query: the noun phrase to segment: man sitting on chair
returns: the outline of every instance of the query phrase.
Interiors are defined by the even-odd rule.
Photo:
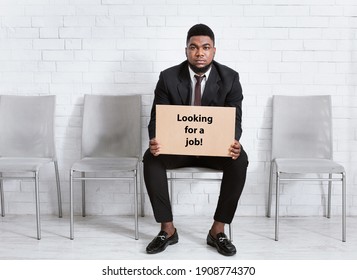
[[[187,60],[178,65],[165,70],[161,73],[156,87],[150,122],[148,126],[150,140],[148,149],[144,155],[144,178],[156,221],[161,224],[161,231],[146,248],[147,253],[152,254],[162,252],[168,246],[178,242],[178,234],[173,222],[173,218],[168,190],[167,169],[171,169],[183,167],[207,167],[223,171],[220,193],[213,223],[208,233],[207,244],[216,248],[219,253],[230,257],[236,253],[236,248],[227,237],[224,232],[224,226],[232,222],[245,183],[248,160],[247,155],[239,142],[242,132],[241,124],[243,95],[237,72],[213,60],[216,52],[214,34],[210,28],[203,24],[196,24],[188,31],[185,51]],[[155,108],[156,104],[198,106],[236,107],[235,139],[230,147],[226,147],[230,150],[231,157],[195,156],[169,155],[160,154],[160,139],[155,139],[155,125],[156,115]],[[195,88],[197,81],[202,84],[199,96],[195,95]]]

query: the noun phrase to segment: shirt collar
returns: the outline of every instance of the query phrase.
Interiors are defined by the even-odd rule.
[[[188,65],[190,77],[191,79],[191,83],[192,81],[196,82],[196,80],[194,76],[197,75]],[[208,78],[212,68],[212,65],[203,75],[205,76],[205,77],[206,82]]]

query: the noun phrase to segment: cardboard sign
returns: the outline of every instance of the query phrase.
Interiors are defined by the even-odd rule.
[[[196,106],[160,105],[156,105],[156,138],[162,147],[160,152],[164,154],[214,156],[225,156],[230,157],[229,153],[229,149],[235,138],[235,112],[236,108],[232,107]]]

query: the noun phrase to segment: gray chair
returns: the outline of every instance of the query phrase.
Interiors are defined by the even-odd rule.
[[[138,239],[138,185],[140,185],[141,151],[141,98],[139,95],[125,96],[113,96],[85,95],[82,130],[82,144],[81,159],[72,165],[70,172],[70,239],[74,239],[74,218],[73,181],[77,180],[82,181],[82,215],[85,216],[85,181],[92,180],[133,180],[134,189],[135,239]],[[98,172],[106,176],[95,176]]]
[[[37,228],[37,239],[41,240],[40,206],[39,187],[39,170],[46,164],[53,163],[54,166],[57,189],[58,205],[59,217],[62,217],[62,210],[60,184],[55,147],[54,130],[55,96],[8,96],[4,95],[0,97],[0,189],[1,199],[1,214],[5,217],[3,180],[15,179],[16,180],[31,179],[35,181],[36,216]]]
[[[176,181],[209,181],[213,181],[221,182],[221,178],[223,173],[221,170],[211,169],[212,168],[196,167],[185,167],[183,168],[171,169],[167,170],[168,176],[170,198],[172,207],[173,207],[173,202],[172,197],[173,199],[174,183]],[[182,177],[177,177],[178,174],[186,174],[188,173],[192,173],[192,178]],[[231,224],[229,224],[229,237],[232,242],[233,240],[233,236]],[[205,175],[203,177],[201,176],[198,178],[193,177],[193,174],[197,173]]]
[[[338,181],[342,183],[342,242],[346,241],[346,179],[344,167],[333,160],[333,146],[331,96],[273,96],[272,146],[272,157],[270,171],[268,202],[267,217],[271,216],[272,193],[274,176],[276,183],[275,237],[276,242],[279,237],[279,207],[280,183],[303,180],[322,181],[328,181],[328,196],[327,217],[330,218],[331,212],[331,190],[333,181]],[[312,174],[319,174],[313,178]]]

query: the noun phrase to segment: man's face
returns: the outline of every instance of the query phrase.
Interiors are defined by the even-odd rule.
[[[189,63],[193,71],[199,74],[204,74],[209,68],[214,58],[215,53],[216,49],[214,46],[213,42],[209,36],[192,36],[189,40],[187,44],[186,51],[186,55]]]

